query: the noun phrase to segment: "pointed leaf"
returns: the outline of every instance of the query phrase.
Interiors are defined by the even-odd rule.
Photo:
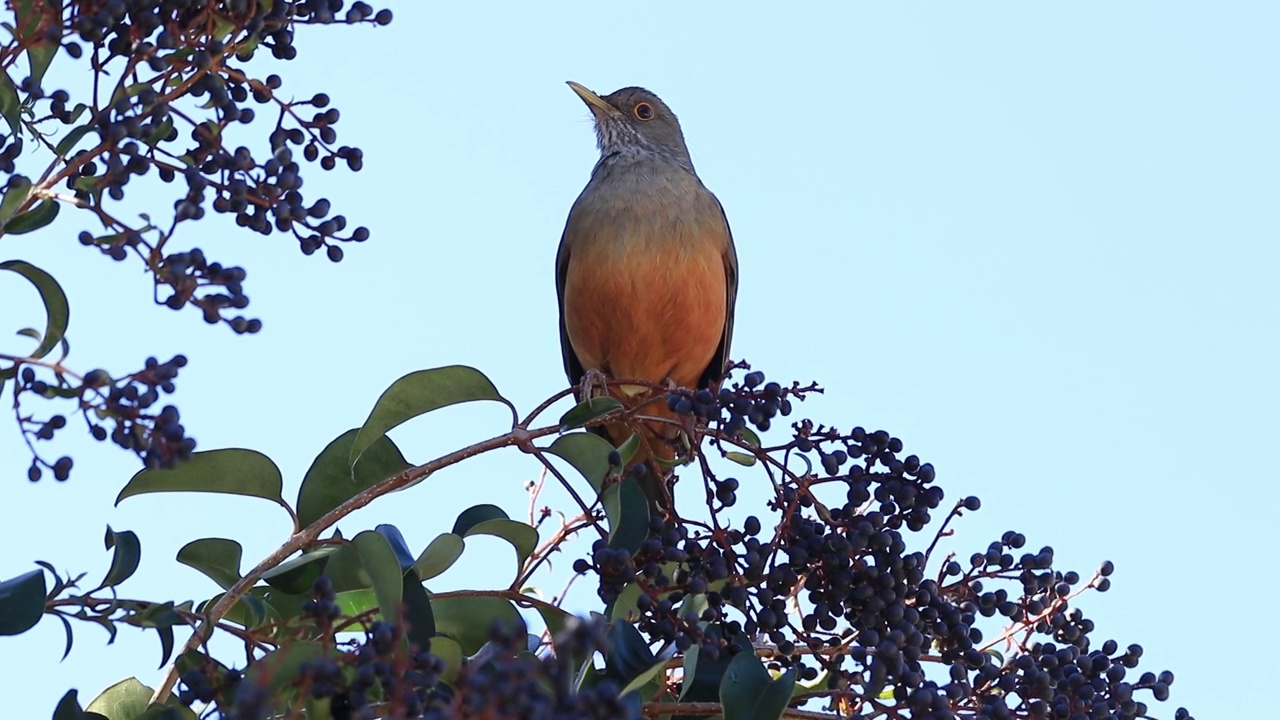
[[[62,623],[64,627],[66,641],[64,647],[64,652],[59,661],[65,660],[69,655],[73,647],[73,641],[74,635],[69,621],[63,615],[55,615]]]
[[[429,597],[418,576],[411,570],[403,576],[403,591],[402,600],[407,639],[421,649],[427,649],[430,645],[432,637],[436,634],[434,615]]]
[[[631,692],[640,690],[653,681],[666,667],[667,663],[667,658],[655,661],[655,663],[638,674],[621,689],[620,695],[626,695]]]
[[[141,550],[140,541],[135,533],[131,531],[124,531],[117,533],[107,526],[104,542],[106,549],[114,549],[111,566],[100,587],[113,587],[127,580],[136,571],[140,561]]]
[[[626,585],[618,595],[614,602],[609,605],[606,613],[610,621],[625,621],[632,616],[633,611],[638,615],[637,600],[644,591],[638,583],[633,582]]]
[[[583,432],[561,435],[546,449],[547,453],[558,456],[570,463],[599,493],[609,472],[608,455],[614,448],[606,440],[592,433]]]
[[[59,157],[67,157],[83,137],[93,129],[92,125],[86,124],[72,129],[69,133],[60,140],[55,149],[55,151]]]
[[[610,644],[610,650],[606,658],[606,674],[622,683],[628,683],[633,679],[651,669],[657,660],[644,638],[632,623],[621,621],[615,621],[610,625],[608,633]]]
[[[55,709],[53,716],[53,720],[84,720],[85,714],[78,701],[77,694],[77,690],[73,689],[67,692],[61,699]]]
[[[754,466],[757,461],[755,456],[736,451],[726,451],[724,454],[727,459],[740,465],[748,467]]]
[[[194,453],[190,459],[171,469],[146,469],[135,474],[117,497],[116,504],[129,497],[148,493],[169,492],[204,492],[240,495],[267,499],[283,506],[281,472],[270,458],[254,450],[231,448]]]
[[[31,209],[12,218],[3,226],[3,233],[11,235],[20,235],[40,229],[52,223],[59,213],[61,205],[57,200],[47,198],[42,200]]]
[[[732,659],[720,685],[720,699],[723,706],[725,720],[775,720],[780,717],[791,697],[794,688],[797,668],[789,670],[774,681],[760,660],[752,652],[741,652]]]
[[[381,396],[357,435],[350,452],[349,461],[351,465],[378,439],[394,428],[410,419],[453,404],[482,400],[491,400],[506,403],[488,378],[476,369],[464,366],[449,366],[415,372],[398,379]]]
[[[431,601],[437,632],[453,639],[459,644],[465,657],[473,655],[489,640],[490,629],[495,621],[521,632],[525,631],[523,620],[515,607],[510,601],[496,597],[451,597],[447,598],[433,597]]]
[[[452,533],[465,537],[471,528],[486,521],[497,519],[508,519],[506,512],[496,505],[488,504],[480,504],[468,508],[459,514],[452,529]]]
[[[164,668],[172,654],[174,647],[175,640],[173,628],[169,626],[155,628],[159,636],[162,648],[162,658],[157,668]]]
[[[46,311],[46,328],[43,334],[43,340],[31,355],[36,358],[42,358],[54,349],[62,339],[67,329],[69,321],[69,306],[64,292],[54,278],[43,270],[21,260],[13,260],[0,263],[0,270],[7,270],[20,274],[35,286],[40,295]]]
[[[394,551],[383,536],[373,531],[362,531],[352,541],[352,545],[358,553],[362,566],[369,576],[384,619],[392,623],[397,622],[400,616],[400,603],[403,592],[402,572]]]
[[[384,537],[395,554],[402,573],[407,572],[413,565],[415,560],[409,551],[402,534],[394,525],[384,523],[376,526],[374,531]]]
[[[16,138],[21,135],[21,102],[14,86],[7,73],[0,71],[0,114],[9,126],[12,136]]]
[[[344,546],[327,545],[306,552],[290,559],[263,574],[262,578],[267,584],[284,592],[296,594],[310,592],[315,579],[328,569],[327,564],[329,557],[340,551]]]
[[[580,403],[563,415],[559,422],[560,431],[566,431],[585,426],[589,422],[610,413],[624,409],[623,405],[617,399],[605,396],[588,399]]]
[[[49,24],[57,26],[61,24],[61,3],[54,0],[15,0],[12,4],[15,14],[15,35],[26,49],[29,63],[29,75],[37,85],[41,82],[48,67],[58,47],[58,43],[48,39],[41,29],[42,24]]]
[[[412,567],[421,579],[428,580],[445,572],[462,554],[465,544],[461,537],[453,533],[441,533],[423,550]]]
[[[647,537],[649,522],[649,504],[644,492],[633,477],[625,477],[622,481],[606,489],[604,503],[610,527],[609,545],[613,548],[625,549],[633,553],[637,550]]]
[[[98,713],[110,720],[134,720],[142,715],[147,709],[153,691],[135,678],[131,677],[111,686],[98,695],[87,707],[85,711]]]
[[[21,634],[37,624],[43,614],[46,596],[46,585],[43,570],[33,570],[0,583],[0,636]]]
[[[569,622],[575,616],[560,608],[540,603],[534,607],[539,613],[543,620],[547,630],[552,638],[554,639],[561,635],[565,630]]]
[[[618,447],[621,463],[620,468],[625,468],[629,467],[637,452],[640,446],[639,434],[633,433]]]
[[[0,232],[5,224],[16,214],[27,200],[32,187],[31,181],[23,176],[15,176],[3,187],[8,188],[0,201]]]
[[[299,527],[305,528],[347,500],[364,490],[411,467],[392,440],[384,436],[376,440],[363,454],[353,470],[349,460],[358,429],[351,429],[335,439],[316,457],[304,478],[298,494],[297,509]]]
[[[539,539],[537,530],[526,523],[508,519],[493,519],[475,524],[465,533],[466,537],[477,535],[488,535],[498,537],[505,540],[515,548],[517,557],[517,570],[522,567],[524,562],[535,550]]]
[[[241,578],[240,565],[242,554],[242,547],[237,541],[223,538],[203,538],[191,542],[180,549],[177,555],[177,561],[196,569],[204,574],[226,590],[230,589]]]

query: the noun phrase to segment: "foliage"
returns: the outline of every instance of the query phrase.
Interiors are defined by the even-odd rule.
[[[342,244],[369,238],[366,227],[351,228],[326,197],[307,199],[301,187],[312,167],[362,169],[361,149],[336,143],[340,114],[323,92],[292,100],[278,75],[254,72],[253,58],[266,53],[282,61],[295,59],[294,35],[299,25],[333,23],[386,25],[392,14],[359,1],[339,15],[330,0],[11,0],[10,39],[0,50],[0,171],[9,174],[0,203],[0,237],[38,231],[54,222],[64,205],[74,208],[93,227],[78,232],[80,244],[116,261],[138,261],[155,284],[156,302],[173,309],[197,308],[206,322],[227,324],[235,333],[258,333],[262,321],[238,313],[248,306],[245,269],[217,261],[202,249],[180,246],[181,225],[204,218],[209,208],[254,233],[291,237],[308,256],[322,249],[334,263],[343,259]],[[107,440],[137,454],[147,467],[166,467],[189,457],[195,446],[173,405],[160,405],[187,361],[182,355],[163,363],[149,357],[142,370],[117,375],[98,368],[80,374],[67,367],[69,310],[63,290],[47,271],[16,259],[0,265],[35,284],[48,313],[44,328],[21,331],[37,344],[32,352],[0,352],[0,389],[11,380],[18,424],[34,458],[28,475],[33,482],[50,470],[58,481],[68,479],[73,463],[69,456],[47,461],[32,442],[50,440],[69,423],[63,412],[40,417],[23,411],[23,401],[37,398],[69,401],[96,440]],[[137,188],[139,197],[169,193],[172,210],[155,209],[131,219],[120,211]],[[43,87],[54,58],[68,64],[61,76],[75,82],[70,90]]]
[[[113,640],[123,625],[156,632],[166,675],[155,689],[127,677],[83,706],[77,689],[62,697],[53,718],[565,718],[692,717],[759,718],[1137,718],[1168,697],[1172,673],[1137,672],[1143,648],[1095,638],[1096,626],[1073,603],[1082,592],[1110,588],[1110,562],[1087,577],[1056,567],[1051,546],[1030,551],[1025,535],[1011,530],[968,556],[942,547],[957,520],[981,507],[975,496],[948,503],[934,470],[889,433],[790,419],[816,385],[773,383],[741,362],[720,391],[649,388],[677,417],[657,420],[604,398],[585,401],[553,419],[551,409],[573,393],[563,389],[523,416],[479,369],[457,366],[413,371],[378,397],[365,421],[323,445],[301,480],[289,483],[268,455],[244,447],[197,451],[172,404],[156,409],[188,359],[148,360],[141,371],[114,377],[102,369],[78,374],[64,366],[70,313],[65,294],[49,273],[19,259],[0,266],[34,286],[47,312],[43,330],[22,330],[36,348],[0,356],[0,386],[12,382],[18,425],[35,457],[28,477],[68,479],[72,459],[45,460],[34,447],[68,425],[65,414],[38,419],[21,408],[33,398],[72,402],[93,435],[137,453],[144,467],[121,486],[117,502],[148,493],[230,494],[279,506],[293,522],[279,548],[246,569],[241,543],[232,537],[193,538],[175,559],[205,575],[219,589],[201,603],[128,598],[120,593],[141,562],[142,538],[129,530],[105,530],[111,566],[97,583],[46,564],[0,583],[0,635],[16,635],[56,618],[72,652],[78,624],[98,624]],[[341,243],[367,239],[323,199],[303,200],[303,163],[360,170],[360,150],[335,144],[338,115],[322,92],[302,101],[284,100],[279,76],[256,79],[249,66],[259,52],[293,60],[295,29],[313,23],[387,24],[390,13],[330,0],[12,0],[12,40],[0,49],[0,112],[9,131],[0,144],[0,168],[12,174],[0,203],[0,236],[48,228],[65,204],[91,214],[103,231],[81,233],[80,243],[118,261],[136,258],[153,278],[161,305],[198,308],[206,321],[256,333],[262,323],[235,313],[248,305],[244,270],[173,245],[179,225],[204,218],[208,206],[250,231],[294,237],[302,251],[342,259]],[[471,506],[417,553],[390,524],[345,536],[335,527],[352,512],[476,456],[511,447],[528,454],[544,471],[529,489],[529,517],[517,520],[492,503]],[[499,403],[511,410],[511,423],[480,442],[413,465],[386,433],[420,416],[469,402]],[[687,451],[672,470],[630,463],[640,434],[616,449],[588,429],[641,422],[674,423]],[[439,579],[478,535],[498,538],[511,546],[515,562],[486,588],[441,588]],[[557,555],[570,555],[575,580],[592,583],[600,611],[579,619],[563,609],[568,588],[550,599],[531,589]],[[172,212],[126,222],[116,210],[134,181],[150,175],[178,186]],[[44,91],[45,74],[54,58],[91,65],[92,87],[76,102],[68,90]],[[261,153],[227,144],[233,133],[261,127],[250,101],[276,110]],[[654,517],[638,481],[661,471],[674,511]],[[771,489],[768,506],[744,512],[737,495],[746,477]],[[560,514],[538,504],[547,481],[564,487],[574,507]],[[214,633],[239,639],[243,658],[214,651]],[[572,558],[577,537],[591,541],[586,555]]]

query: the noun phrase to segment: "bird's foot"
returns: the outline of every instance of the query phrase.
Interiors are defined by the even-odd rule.
[[[580,402],[584,402],[594,397],[607,394],[607,378],[601,371],[593,369],[589,369],[584,372],[579,384],[578,393]],[[598,388],[599,392],[595,392]]]

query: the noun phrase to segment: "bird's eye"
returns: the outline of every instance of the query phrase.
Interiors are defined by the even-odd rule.
[[[648,102],[639,102],[634,108],[634,114],[637,119],[643,121],[647,121],[653,118],[655,114],[653,107]]]

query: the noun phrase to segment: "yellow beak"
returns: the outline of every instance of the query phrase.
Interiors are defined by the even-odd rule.
[[[594,112],[602,112],[608,114],[616,114],[618,111],[593,92],[581,84],[569,80],[567,84],[588,106]]]

